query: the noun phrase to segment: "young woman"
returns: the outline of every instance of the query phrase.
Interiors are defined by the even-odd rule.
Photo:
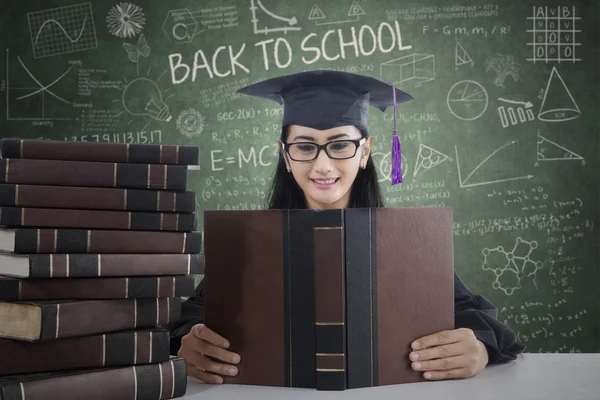
[[[276,101],[284,105],[281,137],[278,143],[281,150],[274,176],[268,205],[269,209],[323,209],[384,206],[376,171],[371,156],[372,137],[368,136],[367,123],[368,107],[373,106],[383,110],[399,102],[411,100],[409,95],[377,79],[352,74],[328,71],[311,71],[262,81],[238,92]],[[514,360],[524,349],[510,328],[498,320],[496,307],[482,296],[471,293],[455,273],[454,278],[455,329],[437,333],[414,340],[408,361],[413,369],[423,372],[425,378],[432,380],[472,377],[482,371],[486,365]],[[208,383],[223,383],[222,375],[236,375],[240,356],[228,350],[229,342],[203,324],[204,311],[203,286],[202,281],[193,295],[182,305],[182,319],[172,326],[172,353],[186,359],[188,374]]]

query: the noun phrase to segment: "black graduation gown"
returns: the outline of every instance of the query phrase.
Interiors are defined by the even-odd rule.
[[[455,328],[469,328],[473,330],[476,337],[485,344],[489,355],[489,364],[500,363],[516,359],[517,355],[523,352],[525,348],[522,344],[518,343],[516,335],[511,328],[497,319],[497,308],[483,296],[474,294],[468,289],[455,272],[454,274],[454,294]],[[204,321],[204,283],[202,280],[195,290],[194,294],[182,303],[181,319],[170,325],[171,335],[171,354],[176,355],[181,345],[181,338],[190,331],[193,326]]]

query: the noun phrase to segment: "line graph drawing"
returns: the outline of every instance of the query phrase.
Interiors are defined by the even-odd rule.
[[[255,34],[264,34],[266,35],[270,33],[281,32],[286,33],[292,31],[300,31],[301,27],[295,26],[298,22],[295,16],[290,18],[280,16],[272,12],[264,6],[260,0],[251,0],[250,2],[251,4],[250,9],[252,13],[252,21]],[[283,22],[290,26],[282,26],[274,28],[267,27],[266,24],[262,29],[257,26],[259,21],[257,13],[259,9],[274,20]]]
[[[584,158],[578,154],[557,143],[546,138],[538,131],[537,150],[537,161],[584,161]]]
[[[91,3],[83,3],[75,5],[27,13],[32,46],[35,58],[40,58],[70,53],[97,48],[97,40]]]
[[[30,70],[19,56],[16,56],[20,73],[17,85],[11,87],[10,50],[6,48],[6,116],[7,120],[70,120],[73,118],[60,118],[56,116],[58,110],[62,110],[60,104],[66,104],[72,107],[72,103],[60,95],[58,95],[53,87],[64,79],[73,67],[69,68],[48,84],[43,84]],[[46,114],[52,114],[52,117],[47,117]],[[51,99],[57,99],[59,103]]]
[[[462,176],[458,148],[455,144],[455,151],[457,163],[457,168],[460,188],[465,188],[505,182],[526,179],[530,179],[534,177],[533,175],[529,175],[497,179],[475,183],[471,183],[467,184],[467,181],[479,170],[487,163],[491,160],[495,158],[497,154],[508,147],[517,143],[517,141],[512,141],[495,150],[476,166],[467,176],[463,181]],[[502,159],[502,162],[497,162],[494,166],[500,167],[505,164]]]

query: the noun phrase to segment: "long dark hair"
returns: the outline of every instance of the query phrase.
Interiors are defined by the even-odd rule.
[[[267,200],[268,209],[308,209],[304,194],[291,173],[288,173],[282,151],[280,151],[276,168],[274,173],[270,190]],[[384,206],[383,198],[378,181],[377,173],[371,155],[369,155],[365,169],[360,169],[351,187],[349,206],[351,208],[371,208]],[[282,130],[281,141],[286,144],[289,131],[288,126],[284,126]],[[368,132],[358,127],[361,133],[361,137],[368,137]]]

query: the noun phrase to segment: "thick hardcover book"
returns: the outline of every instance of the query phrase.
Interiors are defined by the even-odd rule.
[[[170,190],[186,191],[188,166],[181,165],[112,163],[98,162],[50,160],[16,159],[0,159],[0,183],[95,187],[105,187]]]
[[[59,278],[55,279],[24,279],[5,277],[0,276],[0,301],[36,300],[87,299],[116,299],[170,297],[188,297],[192,295],[195,287],[193,276],[180,276],[144,277]]]
[[[205,324],[231,342],[231,350],[241,354],[238,376],[223,378],[231,383],[335,389],[364,387],[424,381],[420,372],[412,370],[409,358],[412,340],[454,327],[453,232],[452,210],[447,208],[379,208],[332,210],[205,211]]]
[[[20,228],[18,229],[0,229],[0,251],[19,253],[75,253],[154,254],[189,254],[200,253],[203,235],[199,232],[162,232],[140,231],[98,230],[64,229],[42,229]]]
[[[0,377],[0,400],[59,400],[74,399],[97,400],[164,400],[181,397],[185,394],[187,387],[186,365],[184,359],[178,358],[172,358],[166,362],[124,367],[72,370],[37,374],[15,375]]]
[[[195,211],[196,196],[194,191],[177,191],[133,189],[100,188],[86,187],[6,184],[0,184],[0,206],[10,206],[52,208],[108,210],[169,212],[190,213]]]
[[[204,273],[204,255],[198,254],[26,254],[0,253],[0,275],[24,278],[67,278],[90,277],[131,276],[155,276],[200,274]]]
[[[0,143],[3,158],[41,159],[54,160],[88,161],[130,163],[199,165],[199,147],[195,146],[164,145],[154,144],[133,144],[103,143],[68,141],[3,138]]]
[[[170,341],[169,330],[158,328],[123,331],[65,339],[60,339],[36,342],[27,342],[8,339],[0,339],[0,358],[6,362],[0,362],[0,375],[6,375],[25,374],[87,368],[112,367],[165,362],[169,360]]]
[[[31,341],[75,337],[128,329],[151,327],[169,323],[181,317],[181,303],[179,298],[164,298],[121,299],[107,300],[65,300],[6,302],[0,302],[0,337]]]
[[[148,212],[62,209],[42,208],[0,207],[0,225],[8,227],[34,227],[57,228],[102,229],[125,230],[191,232],[196,230],[196,214]]]

